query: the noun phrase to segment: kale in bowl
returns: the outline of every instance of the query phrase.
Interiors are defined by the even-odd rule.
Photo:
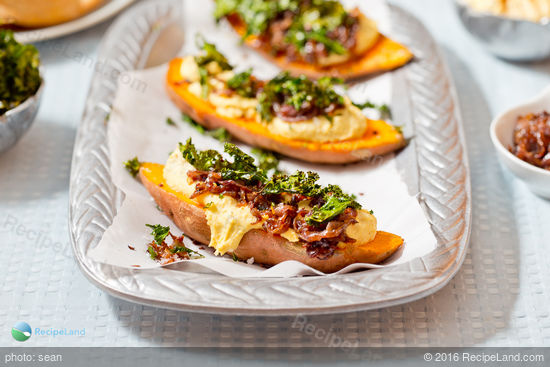
[[[39,69],[40,62],[38,50],[32,45],[23,45],[16,41],[12,31],[8,30],[0,30],[0,115],[4,114],[9,110],[13,109],[32,96],[36,94],[42,82]]]

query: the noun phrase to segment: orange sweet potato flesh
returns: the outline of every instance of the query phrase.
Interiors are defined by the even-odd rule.
[[[403,245],[403,238],[387,232],[378,231],[373,241],[363,244],[348,244],[328,259],[324,260],[309,257],[303,246],[288,241],[280,236],[271,234],[260,229],[255,229],[248,232],[241,241],[235,253],[239,259],[244,260],[253,257],[258,264],[275,265],[286,260],[295,260],[327,273],[335,272],[353,263],[379,263],[390,257]],[[177,226],[188,236],[203,244],[208,245],[210,241],[210,229],[207,223],[205,214],[201,205],[169,187],[163,177],[163,165],[151,163],[143,163],[140,169],[139,176],[141,181],[163,212],[170,217]]]
[[[180,71],[182,59],[177,57],[170,62],[166,80],[167,92],[174,103],[185,113],[202,125],[210,129],[222,127],[229,131],[236,138],[252,146],[257,146],[283,154],[303,161],[334,164],[355,162],[368,159],[375,156],[383,155],[401,148],[406,144],[404,137],[396,128],[382,120],[370,120],[365,117],[365,122],[369,126],[361,138],[335,142],[328,142],[324,143],[290,139],[271,133],[266,126],[251,119],[231,118],[217,114],[215,107],[210,102],[198,97],[189,91],[189,84],[182,77]]]
[[[392,70],[407,64],[414,56],[406,47],[382,35],[380,35],[378,40],[373,47],[363,54],[355,57],[345,62],[325,67],[301,61],[290,61],[284,56],[274,56],[269,47],[262,42],[255,36],[250,36],[245,40],[245,44],[260,53],[262,56],[271,61],[281,68],[295,75],[303,74],[311,78],[317,79],[324,76],[329,76],[338,77],[346,80],[350,80],[362,77],[371,74]],[[241,36],[244,34],[245,30],[244,24],[238,15],[233,14],[227,18],[234,30]]]

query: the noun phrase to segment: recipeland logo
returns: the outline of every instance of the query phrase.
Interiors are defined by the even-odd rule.
[[[82,337],[86,335],[86,328],[78,329],[56,328],[48,328],[46,329],[37,327],[32,331],[31,327],[28,323],[24,322],[17,322],[12,328],[11,333],[13,338],[17,341],[22,342],[28,340],[33,334],[37,337],[43,337],[41,336],[52,337]]]
[[[30,325],[25,322],[17,322],[12,328],[11,333],[13,338],[17,341],[22,342],[27,340],[31,337],[32,333],[32,329],[31,329]]]

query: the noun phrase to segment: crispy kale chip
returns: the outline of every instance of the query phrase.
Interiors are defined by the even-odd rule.
[[[198,33],[196,37],[197,47],[203,51],[202,55],[195,57],[195,61],[198,67],[203,98],[207,97],[209,90],[209,86],[208,82],[209,74],[207,67],[207,65],[213,62],[217,63],[222,70],[232,70],[233,68],[229,63],[227,59],[223,54],[219,52],[214,44],[206,42],[206,40],[200,35]]]
[[[201,134],[210,136],[221,142],[227,142],[232,140],[232,136],[226,129],[221,127],[216,129],[208,130],[206,128],[199,124],[189,116],[185,114],[182,114],[182,120],[185,122]]]
[[[258,103],[257,110],[261,117],[265,121],[271,121],[274,115],[273,105],[284,105],[291,106],[294,110],[299,111],[313,108],[323,114],[325,110],[331,105],[340,106],[344,104],[344,98],[333,90],[333,86],[337,83],[342,83],[341,79],[326,77],[321,78],[316,83],[305,76],[293,77],[290,73],[285,71],[280,73],[274,78],[269,81],[258,95]]]
[[[339,1],[329,0],[313,0],[308,2],[302,2],[301,12],[294,20],[289,30],[286,35],[286,42],[295,46],[301,53],[305,53],[308,41],[314,41],[323,45],[328,52],[341,55],[349,51],[336,39],[329,37],[330,32],[343,25],[347,25],[355,21],[344,8]]]
[[[205,134],[206,132],[206,128],[199,124],[188,115],[183,113],[181,116],[183,121],[187,123],[190,126],[201,134]]]
[[[247,98],[251,98],[255,97],[259,89],[259,85],[256,80],[252,75],[252,68],[251,68],[243,72],[235,74],[232,78],[228,80],[227,85],[230,89],[234,91],[241,96]]]
[[[277,194],[286,193],[299,194],[310,197],[314,197],[319,194],[321,187],[320,185],[316,183],[319,179],[319,175],[316,173],[311,171],[306,173],[302,171],[298,171],[291,175],[280,174],[275,175],[267,182],[262,191],[265,194]]]
[[[166,238],[170,233],[170,228],[167,226],[163,226],[158,224],[156,225],[146,224],[146,226],[152,229],[151,235],[153,235],[155,243],[159,244],[157,245],[162,245]]]
[[[205,257],[197,252],[186,247],[183,241],[184,236],[176,237],[170,231],[170,227],[168,226],[146,224],[146,226],[152,229],[151,235],[153,235],[153,241],[148,246],[147,251],[151,259],[163,261],[166,260],[166,253],[179,255],[179,259],[185,258],[190,259],[195,259]],[[167,245],[166,239],[169,235],[173,241],[172,246]],[[173,262],[173,259],[169,259],[170,261],[164,263]]]
[[[215,150],[210,150],[198,151],[192,142],[190,137],[185,144],[180,143],[179,148],[182,153],[184,159],[192,165],[199,171],[214,171],[218,172],[227,166],[227,162],[223,158],[221,154]]]
[[[247,0],[216,0],[216,6],[214,14],[217,20],[232,14],[237,14],[245,24],[245,31],[243,35],[243,39],[251,35],[260,35],[268,30],[270,23],[281,18],[284,13],[293,12],[293,20],[285,36],[286,43],[294,46],[300,53],[305,53],[309,41],[314,41],[323,45],[329,53],[344,54],[348,51],[337,39],[330,37],[331,32],[341,26],[349,26],[357,20],[350,16],[339,1],[331,0]]]
[[[271,160],[267,163],[256,165],[253,158],[242,151],[233,144],[226,143],[224,151],[233,158],[232,161],[224,159],[222,155],[214,150],[197,151],[189,138],[185,144],[180,144],[180,149],[185,159],[199,171],[214,171],[221,174],[222,179],[240,181],[248,185],[260,185],[260,194],[267,195],[290,194],[298,194],[309,198],[316,199],[311,212],[306,218],[307,222],[312,225],[330,221],[349,207],[358,209],[362,206],[354,200],[356,196],[345,194],[338,185],[329,185],[324,187],[317,183],[320,177],[317,173],[298,171],[291,175],[277,173],[268,179],[267,172],[275,167],[275,162]]]
[[[265,182],[267,179],[266,175],[263,170],[262,170],[254,164],[254,158],[246,154],[235,145],[230,143],[225,143],[224,147],[224,151],[233,157],[233,162],[228,165],[225,170],[222,170],[222,178],[230,180],[242,180],[246,182]]]
[[[323,189],[322,188],[320,195],[322,195],[325,203],[321,206],[315,206],[310,215],[305,219],[309,224],[322,223],[331,220],[344,211],[346,208],[351,207],[356,209],[360,209],[361,205],[355,201],[355,196],[343,193],[340,187],[335,185],[329,185]]]
[[[134,157],[134,158],[124,162],[124,165],[127,171],[134,177],[136,177],[139,172],[140,167],[141,163],[138,159],[138,157]]]
[[[198,252],[188,248],[182,243],[178,244],[180,245],[176,245],[169,250],[173,254],[186,254],[190,256],[192,258],[204,258],[204,256]]]
[[[246,30],[243,36],[243,39],[251,35],[258,35],[264,32],[267,28],[270,22],[276,18],[280,14],[286,11],[296,12],[300,7],[301,0],[281,0],[277,1],[273,0],[216,0],[216,5],[214,13],[217,20],[231,14],[238,14],[244,22],[246,26]]]
[[[353,105],[357,107],[362,110],[365,109],[373,109],[378,110],[380,114],[380,118],[385,119],[391,119],[392,115],[390,107],[386,104],[380,104],[380,105],[373,103],[369,101],[367,101],[363,103],[357,103],[353,102]]]
[[[277,173],[282,173],[279,167],[280,160],[279,159],[279,155],[271,151],[266,150],[259,148],[253,148],[251,152],[253,154],[256,156],[258,163],[258,167],[266,173],[270,172]]]
[[[216,46],[212,43],[207,42],[199,33],[196,37],[197,47],[204,52],[203,54],[194,58],[199,67],[205,66],[211,62],[215,62],[219,65],[222,70],[232,70],[233,68],[229,63],[226,57],[221,53],[217,50]]]
[[[225,143],[224,151],[233,158],[232,162],[227,160],[218,152],[214,150],[197,151],[196,147],[193,144],[191,139],[188,139],[185,145],[180,143],[180,150],[186,160],[198,170],[203,171],[212,171],[219,172],[224,180],[239,180],[249,184],[267,181],[266,173],[254,164],[254,158],[246,154],[235,145],[230,143]]]
[[[36,93],[42,81],[39,71],[39,65],[40,63],[38,50],[32,45],[24,45],[17,42],[14,37],[12,31],[8,30],[0,30],[0,115],[17,106]]]
[[[331,220],[341,213],[349,207],[360,209],[361,205],[355,201],[355,196],[346,194],[342,190],[339,186],[331,185],[324,187],[316,183],[319,179],[319,175],[314,172],[305,173],[301,171],[298,171],[292,175],[274,175],[271,180],[267,182],[262,191],[264,194],[276,194],[285,193],[300,194],[308,197],[317,198],[322,198],[322,204],[314,205],[310,214],[306,218],[307,224],[319,224]]]
[[[232,137],[230,133],[224,128],[220,127],[215,129],[209,130],[206,131],[205,134],[210,136],[221,142],[228,142],[232,140]]]

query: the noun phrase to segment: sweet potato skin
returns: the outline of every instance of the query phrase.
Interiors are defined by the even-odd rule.
[[[353,263],[361,262],[372,263],[378,263],[386,259],[401,247],[403,243],[403,239],[395,235],[384,232],[378,232],[374,240],[366,244],[360,245],[348,244],[344,250],[338,251],[329,259],[323,260],[309,257],[304,248],[299,244],[294,244],[279,236],[273,235],[260,229],[254,229],[245,234],[234,254],[241,260],[246,260],[253,257],[258,264],[275,265],[286,260],[296,260],[323,272],[328,273],[337,271]],[[163,212],[173,220],[177,227],[190,237],[201,243],[208,245],[210,241],[210,231],[203,208],[177,193],[171,191],[162,178],[162,165],[145,163],[140,169],[139,174],[140,180]]]
[[[252,146],[257,146],[270,150],[304,161],[317,163],[336,164],[350,163],[369,159],[395,151],[405,146],[406,142],[403,136],[392,126],[383,121],[369,119],[367,132],[363,138],[339,142],[321,143],[287,139],[270,133],[266,127],[259,123],[250,120],[226,118],[217,114],[215,108],[208,102],[197,97],[188,90],[188,83],[182,80],[180,72],[181,59],[174,59],[170,63],[166,81],[167,93],[173,102],[186,114],[202,125],[209,129],[222,127],[229,131],[236,138]]]

